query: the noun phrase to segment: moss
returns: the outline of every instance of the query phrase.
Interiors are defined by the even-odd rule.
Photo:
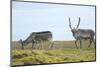
[[[73,49],[69,48],[67,49],[62,49],[48,50],[28,50],[30,49],[26,50],[13,50],[12,57],[13,57],[12,60],[12,64],[15,65],[22,65],[25,64],[23,65],[28,64],[39,64],[50,63],[54,63],[69,62],[77,62],[90,61],[95,60],[95,49],[91,48],[93,49]]]

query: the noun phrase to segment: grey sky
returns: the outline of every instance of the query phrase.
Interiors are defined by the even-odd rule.
[[[53,34],[53,40],[72,40],[74,39],[70,30],[68,22],[68,19],[70,16],[72,24],[73,27],[77,25],[78,19],[78,17],[81,17],[81,22],[79,28],[86,29],[93,29],[95,32],[95,7],[86,6],[82,6],[68,5],[52,4],[41,3],[37,3],[21,2],[12,2],[12,39],[15,40],[19,40],[20,38],[25,39],[29,36],[31,32],[47,31],[51,31]]]

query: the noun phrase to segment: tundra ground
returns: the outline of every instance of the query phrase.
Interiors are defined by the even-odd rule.
[[[44,44],[42,49],[32,49],[31,47],[32,45],[30,44],[25,46],[25,50],[24,48],[22,51],[21,46],[20,44],[16,42],[12,42],[12,50],[11,54],[12,62],[11,60],[12,66],[15,65],[27,65],[34,64],[32,65],[37,64],[42,64],[57,63],[63,63],[67,62],[65,63],[72,62],[76,62],[91,61],[95,61],[96,59],[95,52],[96,54],[95,48],[93,43],[90,48],[88,48],[89,42],[90,41],[86,40],[84,42],[83,40],[82,47],[83,48],[79,48],[77,49],[74,43],[74,41],[54,41],[54,45],[52,49],[47,49],[48,45],[47,47],[47,44]],[[78,42],[78,47],[80,46]]]

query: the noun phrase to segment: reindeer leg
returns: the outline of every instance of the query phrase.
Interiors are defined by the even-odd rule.
[[[24,49],[24,43],[22,42],[21,41],[22,49]]]
[[[96,47],[96,43],[93,37],[92,41],[94,45],[94,47]]]
[[[88,49],[91,45],[92,41],[90,38],[90,45],[88,45]]]
[[[34,45],[36,50],[37,48],[37,42],[35,40],[35,44]]]
[[[41,49],[43,49],[43,41],[41,39]]]
[[[32,50],[34,47],[34,43],[32,43]]]
[[[22,49],[24,49],[24,44],[22,42]]]
[[[78,39],[77,41],[76,39],[75,44],[77,49],[78,49],[77,44]]]
[[[32,50],[34,47],[34,43],[35,43],[33,39],[32,41]]]
[[[54,42],[51,43],[51,48],[55,47],[54,46]]]
[[[39,49],[39,44],[36,40],[36,49]]]
[[[48,48],[50,49],[52,44],[50,43]]]
[[[82,41],[80,39],[80,48],[82,48]]]
[[[54,44],[54,42],[50,42],[49,49],[53,48]]]
[[[36,48],[40,49],[40,43],[37,43],[38,47]]]

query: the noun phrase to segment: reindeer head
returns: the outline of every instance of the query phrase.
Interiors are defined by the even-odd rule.
[[[18,42],[21,43],[23,42],[21,38]]]
[[[21,44],[27,45],[25,44],[28,44],[24,42],[26,41],[23,41],[21,38],[18,42]]]
[[[79,16],[79,20],[77,26],[78,27],[73,27],[72,29],[70,18],[69,19],[69,26],[71,30],[71,31],[73,34],[74,36],[76,34],[80,23],[80,18]]]

